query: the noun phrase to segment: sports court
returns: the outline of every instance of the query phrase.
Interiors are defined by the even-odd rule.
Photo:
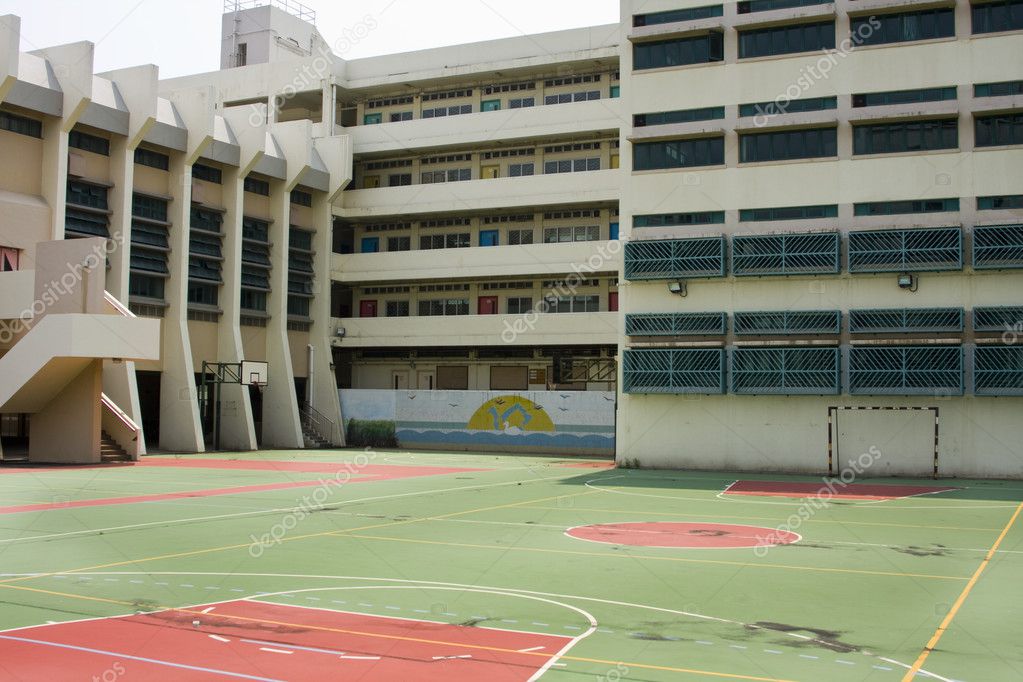
[[[806,477],[615,469],[610,461],[537,457],[343,450],[267,452],[238,455],[150,456],[135,464],[55,468],[0,467],[0,680],[516,680],[1015,680],[1023,677],[1023,654],[1019,642],[1023,596],[1023,491],[1018,482],[874,479],[846,483]]]

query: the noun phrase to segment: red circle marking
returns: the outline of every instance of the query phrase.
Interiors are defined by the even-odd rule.
[[[801,536],[792,532],[766,527],[711,523],[635,522],[581,526],[569,529],[565,534],[577,539],[606,544],[651,547],[694,548],[749,548],[791,544],[799,541]]]

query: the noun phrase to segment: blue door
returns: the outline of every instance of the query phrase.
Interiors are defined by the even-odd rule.
[[[610,225],[610,240],[619,240],[619,222],[611,222]]]
[[[380,241],[379,237],[364,237],[361,241],[361,253],[379,253]]]
[[[500,234],[498,230],[486,230],[480,232],[480,246],[498,246],[500,242]]]

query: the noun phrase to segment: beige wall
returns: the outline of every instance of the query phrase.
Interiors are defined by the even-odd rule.
[[[37,196],[41,194],[42,176],[43,141],[36,138],[7,131],[0,130],[0,157],[6,161],[0,165],[0,190],[10,192]]]

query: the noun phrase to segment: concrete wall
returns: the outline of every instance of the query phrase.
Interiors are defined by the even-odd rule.
[[[341,390],[340,394],[346,426],[353,420],[394,422],[399,446],[411,448],[450,450],[547,453],[563,455],[611,455],[614,451],[615,394],[610,392],[569,392],[433,391]]]

